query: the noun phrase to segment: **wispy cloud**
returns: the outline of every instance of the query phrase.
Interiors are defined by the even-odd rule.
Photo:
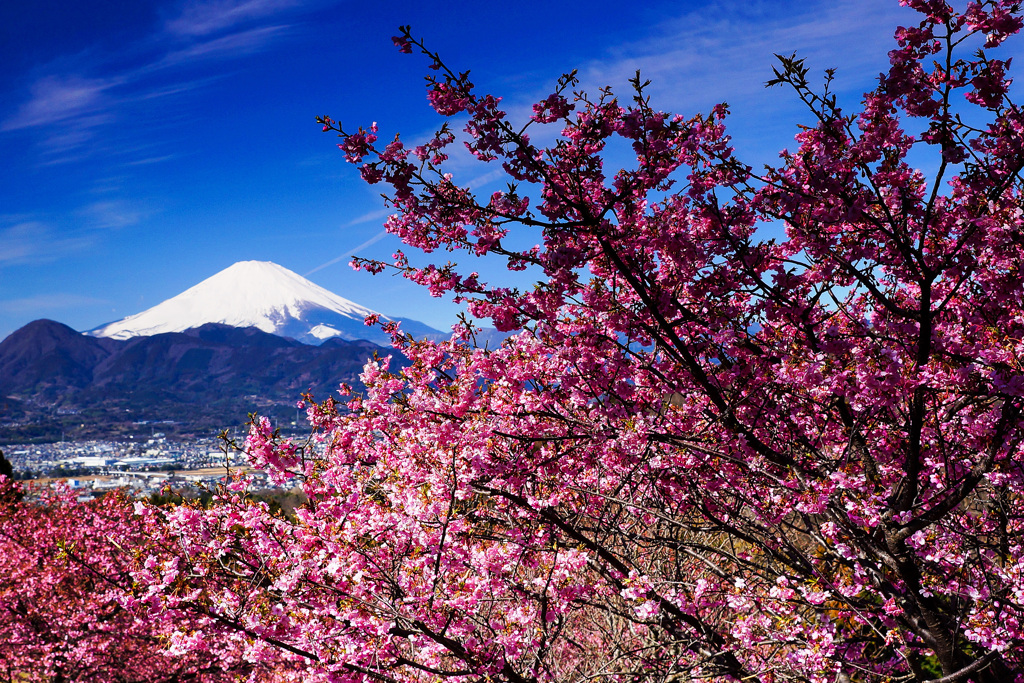
[[[88,306],[109,305],[109,301],[77,294],[60,292],[6,300],[0,300],[0,312],[11,314],[36,313],[43,311],[48,311],[83,308]]]
[[[91,203],[78,210],[78,214],[89,220],[92,226],[99,229],[118,229],[128,227],[140,223],[150,212],[123,200],[106,200]]]
[[[303,275],[307,277],[313,274],[328,267],[349,259],[364,249],[376,243],[385,237],[388,233],[382,230],[369,239],[358,245],[348,250],[339,256],[328,261],[312,269]]]
[[[139,159],[126,162],[126,166],[143,166],[156,164],[170,161],[179,157],[181,155],[175,154],[166,154],[168,155],[163,155]]]
[[[154,211],[138,202],[119,199],[110,199],[87,204],[62,216],[22,214],[0,215],[0,268],[15,265],[49,263],[93,247],[103,234],[109,231],[125,229],[143,222]]]
[[[43,165],[65,163],[101,153],[104,146],[96,141],[114,136],[123,139],[133,127],[125,125],[153,110],[149,101],[182,95],[215,82],[219,78],[206,69],[201,75],[191,66],[232,59],[264,50],[288,33],[294,26],[276,21],[285,12],[300,6],[299,0],[192,0],[184,5],[180,13],[153,27],[153,32],[124,47],[120,54],[104,52],[104,62],[88,51],[73,59],[58,59],[50,68],[40,67],[41,74],[29,85],[26,99],[0,122],[0,132],[29,131],[36,136]],[[122,57],[125,67],[118,69],[109,66]],[[120,142],[110,147],[120,153],[124,146]],[[137,54],[145,54],[149,57],[139,61]]]
[[[0,228],[0,266],[18,264],[51,262],[72,252],[87,248],[91,243],[91,239],[87,236],[78,235],[74,236],[61,235],[48,223],[37,220],[23,220]]]
[[[392,208],[388,207],[364,213],[352,219],[340,227],[346,228],[365,223],[379,220],[385,218],[396,211]]]
[[[30,90],[30,97],[15,113],[0,126],[0,130],[6,131],[41,126],[48,126],[105,108],[109,102],[108,91],[118,84],[118,79],[90,79],[73,76],[50,75],[42,78],[34,83]]]
[[[246,22],[270,16],[297,5],[296,0],[215,0],[206,2],[196,1],[187,3],[180,14],[166,23],[166,30],[171,34],[184,37],[204,36]]]
[[[285,25],[270,26],[252,29],[193,44],[185,48],[170,53],[154,66],[163,67],[191,62],[201,59],[207,59],[219,57],[232,57],[254,52],[263,48],[289,27]]]

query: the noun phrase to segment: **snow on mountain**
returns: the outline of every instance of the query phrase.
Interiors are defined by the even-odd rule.
[[[318,324],[309,330],[309,334],[318,339],[325,340],[336,336],[340,336],[342,333],[329,325],[323,324]]]
[[[118,339],[182,331],[209,323],[220,323],[237,327],[255,327],[265,332],[295,339],[304,343],[317,344],[334,337],[347,340],[362,339],[388,345],[391,339],[375,327],[365,327],[364,317],[377,312],[342,297],[275,263],[254,261],[236,263],[176,296],[142,312],[88,331],[88,335]],[[436,336],[442,333],[415,321],[403,321],[402,329],[418,336]],[[381,321],[391,320],[381,314]]]

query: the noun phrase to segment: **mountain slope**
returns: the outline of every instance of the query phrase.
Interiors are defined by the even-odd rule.
[[[0,344],[0,443],[22,440],[33,422],[54,425],[56,439],[66,427],[68,438],[108,436],[140,420],[158,421],[173,420],[181,430],[207,434],[244,423],[249,412],[258,412],[284,422],[295,419],[295,402],[308,390],[321,400],[335,393],[341,381],[357,387],[363,364],[377,352],[385,356],[389,351],[368,342],[333,339],[320,346],[307,345],[255,329],[209,324],[182,333],[176,332],[121,340],[87,337],[57,322],[40,320],[19,329]],[[14,416],[14,410],[32,413],[31,419]],[[395,363],[401,366],[405,360],[398,356]]]
[[[0,392],[13,393],[12,388],[29,393],[43,400],[53,401],[69,388],[82,388],[92,383],[94,368],[110,356],[117,345],[110,340],[88,338],[60,322],[42,319],[30,323],[0,342]]]
[[[245,261],[236,263],[174,297],[142,312],[88,331],[91,336],[120,339],[183,331],[210,323],[217,323],[241,328],[254,327],[271,334],[292,338],[307,344],[319,344],[330,338],[349,340],[364,339],[383,345],[390,345],[390,338],[378,329],[364,325],[365,316],[378,314],[383,322],[390,318],[342,297],[279,265],[269,262]],[[416,321],[402,321],[402,329],[419,337],[448,336]]]

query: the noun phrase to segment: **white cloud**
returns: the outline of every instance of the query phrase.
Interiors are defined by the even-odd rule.
[[[218,80],[218,75],[186,73],[176,75],[173,69],[199,62],[230,59],[262,50],[286,33],[290,27],[283,24],[265,25],[267,20],[299,4],[296,0],[217,0],[187,3],[181,13],[132,45],[125,46],[122,57],[147,49],[152,57],[142,63],[132,60],[132,65],[100,78],[83,74],[104,72],[104,65],[85,57],[78,58],[73,73],[64,66],[52,67],[30,85],[25,101],[5,120],[0,121],[0,131],[32,130],[37,132],[44,165],[73,161],[96,154],[101,147],[95,141],[120,125],[146,111],[146,101],[187,93]],[[117,154],[122,151],[124,145],[118,144]],[[117,57],[106,54],[111,62]]]
[[[178,158],[181,155],[175,154],[164,155],[144,158],[126,162],[126,165],[131,166],[143,166],[161,163]]]
[[[371,246],[387,236],[387,232],[383,230],[375,234],[371,238],[356,246],[346,251],[339,256],[321,264],[305,273],[303,277],[308,277],[313,274],[328,267],[344,261],[348,261],[359,252]],[[390,210],[368,213],[345,225],[345,227],[384,217],[393,212]]]
[[[0,215],[0,267],[23,264],[49,263],[64,257],[93,247],[105,231],[122,229],[141,223],[152,212],[135,201],[113,199],[94,202],[81,207],[62,218],[54,218],[49,216],[24,214],[16,215]]]
[[[118,79],[89,79],[71,75],[51,75],[42,78],[34,83],[30,89],[30,98],[19,108],[15,114],[0,126],[0,130],[12,130],[40,126],[48,126],[104,108],[109,102],[107,91],[118,84]]]
[[[288,27],[284,25],[277,25],[252,29],[197,43],[185,48],[167,54],[155,67],[164,67],[191,62],[201,59],[209,59],[219,57],[230,57],[254,52],[264,47]]]
[[[17,314],[68,309],[76,309],[88,306],[107,305],[111,302],[102,299],[70,293],[50,293],[21,298],[5,300],[0,300],[0,312]]]
[[[77,213],[89,220],[93,227],[101,229],[118,229],[135,225],[142,221],[150,213],[134,205],[122,200],[106,200],[92,203],[79,209]]]
[[[187,2],[180,15],[165,23],[167,32],[176,36],[187,37],[203,36],[220,31],[240,23],[273,15],[283,10],[291,8],[298,4],[296,0],[213,0]]]
[[[0,229],[0,266],[16,264],[51,262],[69,253],[86,248],[92,243],[87,236],[58,236],[49,224],[36,220],[24,220]]]

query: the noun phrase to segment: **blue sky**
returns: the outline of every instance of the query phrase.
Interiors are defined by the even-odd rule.
[[[350,128],[378,121],[383,137],[423,138],[441,122],[427,107],[423,86],[425,59],[398,53],[389,38],[407,23],[456,70],[471,70],[478,89],[500,95],[514,117],[547,94],[560,73],[576,68],[588,90],[607,85],[626,95],[628,79],[638,67],[652,82],[652,104],[665,111],[692,114],[725,100],[733,110],[730,128],[741,157],[753,164],[771,161],[807,118],[785,90],[764,90],[774,53],[799,52],[816,73],[837,66],[839,89],[852,107],[886,64],[895,25],[914,18],[894,0],[604,2],[360,2],[331,0],[39,1],[0,4],[0,129],[0,339],[31,320],[47,316],[83,330],[148,308],[241,259],[272,260],[366,306],[447,329],[459,309],[396,277],[353,272],[346,264],[351,253],[386,259],[398,244],[389,236],[381,237],[382,203],[377,190],[363,184],[313,118],[326,113]],[[464,165],[457,172],[487,194],[500,186],[485,171]]]

